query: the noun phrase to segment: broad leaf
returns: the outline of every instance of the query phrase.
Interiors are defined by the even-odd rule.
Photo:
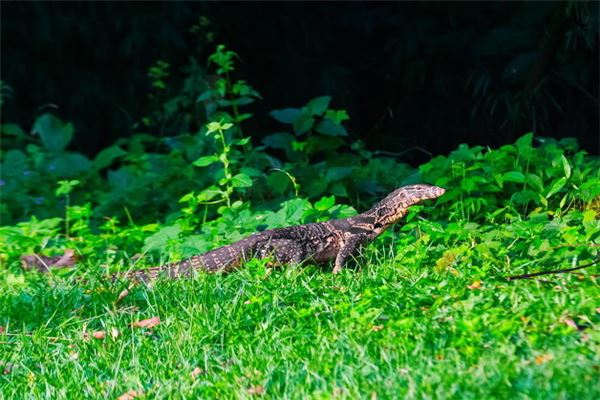
[[[315,209],[321,211],[325,211],[329,209],[333,206],[335,205],[335,196],[326,196],[328,197],[323,197],[318,201],[314,204]]]
[[[248,175],[241,173],[236,175],[232,178],[231,182],[234,187],[242,188],[243,187],[251,187],[252,185],[252,180]]]
[[[525,175],[522,173],[518,171],[510,171],[503,174],[502,179],[505,181],[509,182],[524,183],[525,181]]]
[[[102,169],[107,167],[111,164],[117,159],[127,154],[124,150],[117,146],[111,146],[99,152],[93,161],[93,167],[97,169]]]
[[[68,178],[78,176],[80,173],[88,171],[91,167],[91,161],[84,156],[78,153],[63,153],[50,162],[48,166],[49,171],[61,177]]]
[[[549,198],[558,192],[563,188],[567,181],[567,178],[563,177],[554,182],[551,188],[548,193],[545,197],[547,199]]]
[[[270,115],[275,119],[280,122],[287,124],[293,124],[296,119],[301,115],[302,111],[296,108],[288,108],[284,109],[276,110],[271,111]]]
[[[293,135],[289,133],[274,133],[263,138],[262,142],[267,146],[272,148],[286,150],[291,149],[291,143],[296,139]]]
[[[52,151],[60,151],[65,149],[72,139],[74,129],[71,123],[64,124],[59,118],[51,114],[44,114],[36,119],[32,131],[35,134],[39,135],[45,148]]]
[[[307,109],[310,115],[322,115],[327,109],[329,105],[331,100],[331,96],[323,96],[312,99],[306,106],[306,110]]]
[[[301,114],[294,122],[293,124],[294,130],[297,135],[300,135],[305,133],[309,131],[313,126],[314,122],[314,118],[311,116],[307,114]]]
[[[348,134],[345,128],[341,124],[337,124],[328,118],[325,118],[315,126],[316,131],[324,135],[335,136],[347,136]]]
[[[208,156],[204,156],[199,158],[192,163],[195,166],[200,167],[204,167],[212,164],[218,161],[219,161],[219,157],[215,155],[212,155]]]

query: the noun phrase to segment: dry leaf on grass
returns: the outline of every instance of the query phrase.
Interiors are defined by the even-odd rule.
[[[121,291],[116,302],[119,302],[129,295],[129,289],[123,289],[125,290]]]
[[[0,334],[4,334],[6,330],[5,329],[3,326],[0,326]]]
[[[381,331],[384,327],[383,325],[374,325],[373,327],[372,325],[372,330],[375,332]]]
[[[96,331],[92,333],[92,336],[96,339],[104,339],[106,335],[106,332],[104,331]]]
[[[565,318],[563,322],[570,327],[576,330],[579,330],[579,326],[571,319],[569,318]]]
[[[63,268],[72,267],[76,262],[77,260],[74,249],[65,249],[63,255],[51,257],[38,254],[26,255],[21,255],[21,264],[23,269],[28,270],[36,270],[39,272],[46,273],[50,271],[50,268]]]
[[[84,341],[89,341],[91,336],[92,337],[99,340],[105,339],[107,335],[107,331],[101,330],[95,331],[90,334],[84,328],[83,337]],[[115,339],[120,336],[120,332],[115,328],[111,328],[109,331],[109,334],[111,338]]]
[[[10,362],[1,361],[0,359],[0,369],[2,369],[2,373],[5,375],[7,375],[11,373],[14,366],[14,364]]]
[[[136,398],[136,397],[140,397],[143,393],[144,392],[140,391],[139,392],[132,389],[125,393],[121,395],[116,399],[119,400],[132,400]]]
[[[588,328],[593,325],[592,321],[586,316],[581,314],[578,318],[578,320],[582,322],[580,323],[575,321],[574,319],[566,317],[561,318],[560,321],[564,323],[570,327],[580,332],[584,331]]]
[[[554,358],[552,354],[541,354],[535,357],[535,362],[538,366],[539,365],[546,363],[550,361]]]
[[[149,329],[154,327],[161,323],[160,317],[153,317],[151,318],[134,322],[131,325],[132,327],[147,328]]]
[[[265,393],[265,389],[264,386],[260,385],[256,385],[249,388],[248,389],[248,393],[252,395],[262,395]]]
[[[467,286],[468,289],[473,290],[481,289],[482,285],[482,282],[479,280],[477,280],[472,283],[472,284]]]
[[[192,379],[194,379],[198,376],[204,373],[204,372],[201,368],[197,367],[190,373]]]

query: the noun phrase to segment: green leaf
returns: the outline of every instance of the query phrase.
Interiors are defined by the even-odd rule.
[[[173,226],[167,226],[160,229],[159,231],[145,239],[143,249],[144,252],[164,248],[170,241],[178,239],[179,235],[182,230],[178,224]]]
[[[271,111],[270,115],[275,119],[280,122],[287,124],[293,124],[296,119],[301,115],[302,111],[296,108],[288,108],[284,109],[276,110]]]
[[[219,157],[215,155],[212,155],[208,156],[204,156],[199,158],[192,163],[195,166],[200,167],[204,167],[219,161]]]
[[[293,135],[289,133],[274,133],[263,138],[262,142],[267,146],[272,148],[286,150],[291,149],[291,143],[296,139]]]
[[[239,123],[252,117],[254,115],[250,113],[241,113],[243,114],[239,114],[235,119],[235,122],[239,124]]]
[[[313,116],[316,115],[322,115],[327,109],[329,105],[331,100],[331,96],[322,96],[313,99],[305,106],[309,114]]]
[[[328,197],[323,197],[318,201],[314,204],[315,209],[319,211],[325,211],[329,209],[335,205],[335,196],[326,196]]]
[[[217,131],[221,128],[221,124],[218,122],[211,122],[206,125],[207,129],[206,135],[207,133],[207,135]]]
[[[473,191],[478,187],[477,183],[473,180],[467,178],[463,178],[460,183],[461,187],[465,192],[469,193]]]
[[[34,123],[32,131],[35,134],[39,135],[45,148],[51,151],[61,151],[65,149],[72,139],[74,130],[71,123],[64,124],[59,118],[51,114],[44,114],[38,117]]]
[[[329,192],[336,196],[343,197],[348,197],[348,192],[346,188],[343,184],[342,182],[336,182],[331,185],[331,186],[328,190],[330,191]]]
[[[293,199],[282,203],[282,210],[286,216],[286,220],[288,224],[297,224],[303,222],[302,217],[305,211],[312,208],[310,202],[304,199]]]
[[[540,176],[531,173],[527,175],[527,183],[540,193],[543,189],[543,182]]]
[[[580,186],[579,191],[581,194],[581,199],[586,202],[592,201],[595,197],[600,196],[600,179],[595,178],[591,178],[591,179],[584,183]]]
[[[0,132],[4,135],[14,136],[22,139],[26,138],[26,135],[18,124],[2,124],[0,127]]]
[[[324,193],[328,185],[328,181],[325,179],[311,179],[305,183],[303,187],[304,187],[307,194],[311,197],[316,197]]]
[[[351,119],[348,115],[346,110],[327,110],[325,116],[336,124],[340,124],[343,121]]]
[[[314,122],[314,118],[311,116],[307,114],[301,114],[294,122],[293,124],[294,130],[297,135],[300,135],[309,131],[313,126]]]
[[[249,143],[250,141],[250,137],[244,137],[244,138],[236,140],[233,142],[237,145],[243,146]]]
[[[510,171],[505,173],[502,177],[503,181],[513,182],[520,183],[524,183],[525,181],[525,175],[522,173],[518,171]]]
[[[239,171],[251,177],[254,177],[262,175],[261,171],[255,168],[249,167],[244,167]]]
[[[296,141],[292,142],[292,148],[294,151],[298,151],[301,152],[306,150],[308,143],[308,142],[299,141]]]
[[[195,200],[196,196],[194,192],[190,192],[181,197],[178,202],[180,203],[184,203],[189,202],[193,200]]]
[[[125,151],[118,146],[111,146],[99,152],[92,162],[93,167],[96,169],[102,169],[107,167],[111,164],[117,159],[127,154]]]
[[[242,106],[250,104],[254,102],[255,101],[253,98],[245,96],[243,96],[236,99],[232,100],[231,104],[233,105]]]
[[[568,193],[564,195],[559,204],[560,209],[563,209],[566,203],[567,199],[569,195]]]
[[[561,155],[561,159],[565,176],[568,180],[571,176],[571,171],[572,173],[571,167],[568,161],[564,155]]]
[[[461,180],[461,188],[465,191],[469,193],[474,191],[477,189],[481,189],[484,184],[488,183],[487,179],[481,176],[477,175],[468,175],[467,177]]]
[[[54,174],[66,178],[75,177],[84,172],[88,171],[92,165],[89,159],[78,153],[62,153],[51,161],[48,165],[48,170]]]
[[[252,185],[252,180],[248,175],[241,173],[236,175],[232,178],[231,182],[233,186],[238,188],[247,187],[251,187]]]
[[[267,177],[267,184],[269,188],[278,194],[282,194],[289,189],[292,183],[288,177],[284,173],[279,172],[271,174]]]
[[[308,150],[310,153],[325,152],[332,150],[337,149],[345,144],[344,140],[339,137],[320,135],[313,135],[307,140],[308,146]]]
[[[331,167],[327,169],[326,176],[326,180],[330,182],[339,180],[344,178],[350,176],[355,169],[355,167]]]
[[[58,182],[58,187],[55,191],[55,195],[57,196],[66,195],[72,192],[73,188],[79,184],[81,182],[78,180],[62,180]]]
[[[205,202],[210,201],[217,196],[221,195],[223,193],[218,187],[214,186],[211,186],[203,190],[198,194],[197,199],[200,202]]]
[[[335,136],[347,136],[348,134],[345,128],[341,124],[337,124],[328,118],[325,118],[315,126],[316,131],[324,135]]]
[[[548,199],[549,198],[558,192],[563,188],[567,181],[567,178],[563,177],[554,182],[551,188],[544,198]]]
[[[206,90],[199,95],[196,100],[197,102],[201,102],[209,100],[212,96],[213,91],[211,90]]]
[[[531,190],[521,190],[523,191],[518,191],[514,193],[511,197],[511,201],[516,204],[519,205],[525,204],[531,201],[535,201],[539,199],[540,197],[537,193]]]
[[[526,158],[533,152],[532,142],[533,138],[533,133],[530,132],[519,138],[515,143],[516,148],[518,149],[518,153]]]
[[[207,134],[208,135],[215,132],[220,131],[222,131],[230,129],[234,125],[231,123],[211,122],[206,125],[207,129],[206,135]]]

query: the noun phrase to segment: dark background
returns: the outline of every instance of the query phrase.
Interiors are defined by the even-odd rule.
[[[156,105],[147,71],[159,58],[171,64],[167,90],[162,95],[165,100],[179,92],[192,58],[206,71],[206,80],[211,80],[205,59],[221,42],[241,56],[235,78],[244,79],[261,93],[263,100],[250,106],[255,115],[245,129],[257,139],[283,128],[267,114],[272,109],[301,106],[315,96],[332,95],[332,107],[347,109],[351,119],[346,125],[353,136],[364,140],[369,148],[401,153],[401,159],[415,163],[428,158],[427,152],[443,155],[461,143],[500,146],[531,130],[541,136],[576,137],[582,147],[595,154],[599,153],[599,67],[598,2],[577,2],[359,3],[304,3],[84,2],[1,2],[2,82],[11,88],[4,91],[3,122],[15,122],[29,129],[36,115],[49,110],[75,124],[76,134],[72,148],[91,156],[121,137],[143,130],[158,135],[156,128],[138,124]],[[173,135],[181,133],[175,124],[160,134]]]

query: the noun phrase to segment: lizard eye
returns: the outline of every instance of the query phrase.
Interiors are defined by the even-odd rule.
[[[382,226],[382,224],[378,222],[377,222],[375,223],[374,224],[374,228],[381,228]]]

